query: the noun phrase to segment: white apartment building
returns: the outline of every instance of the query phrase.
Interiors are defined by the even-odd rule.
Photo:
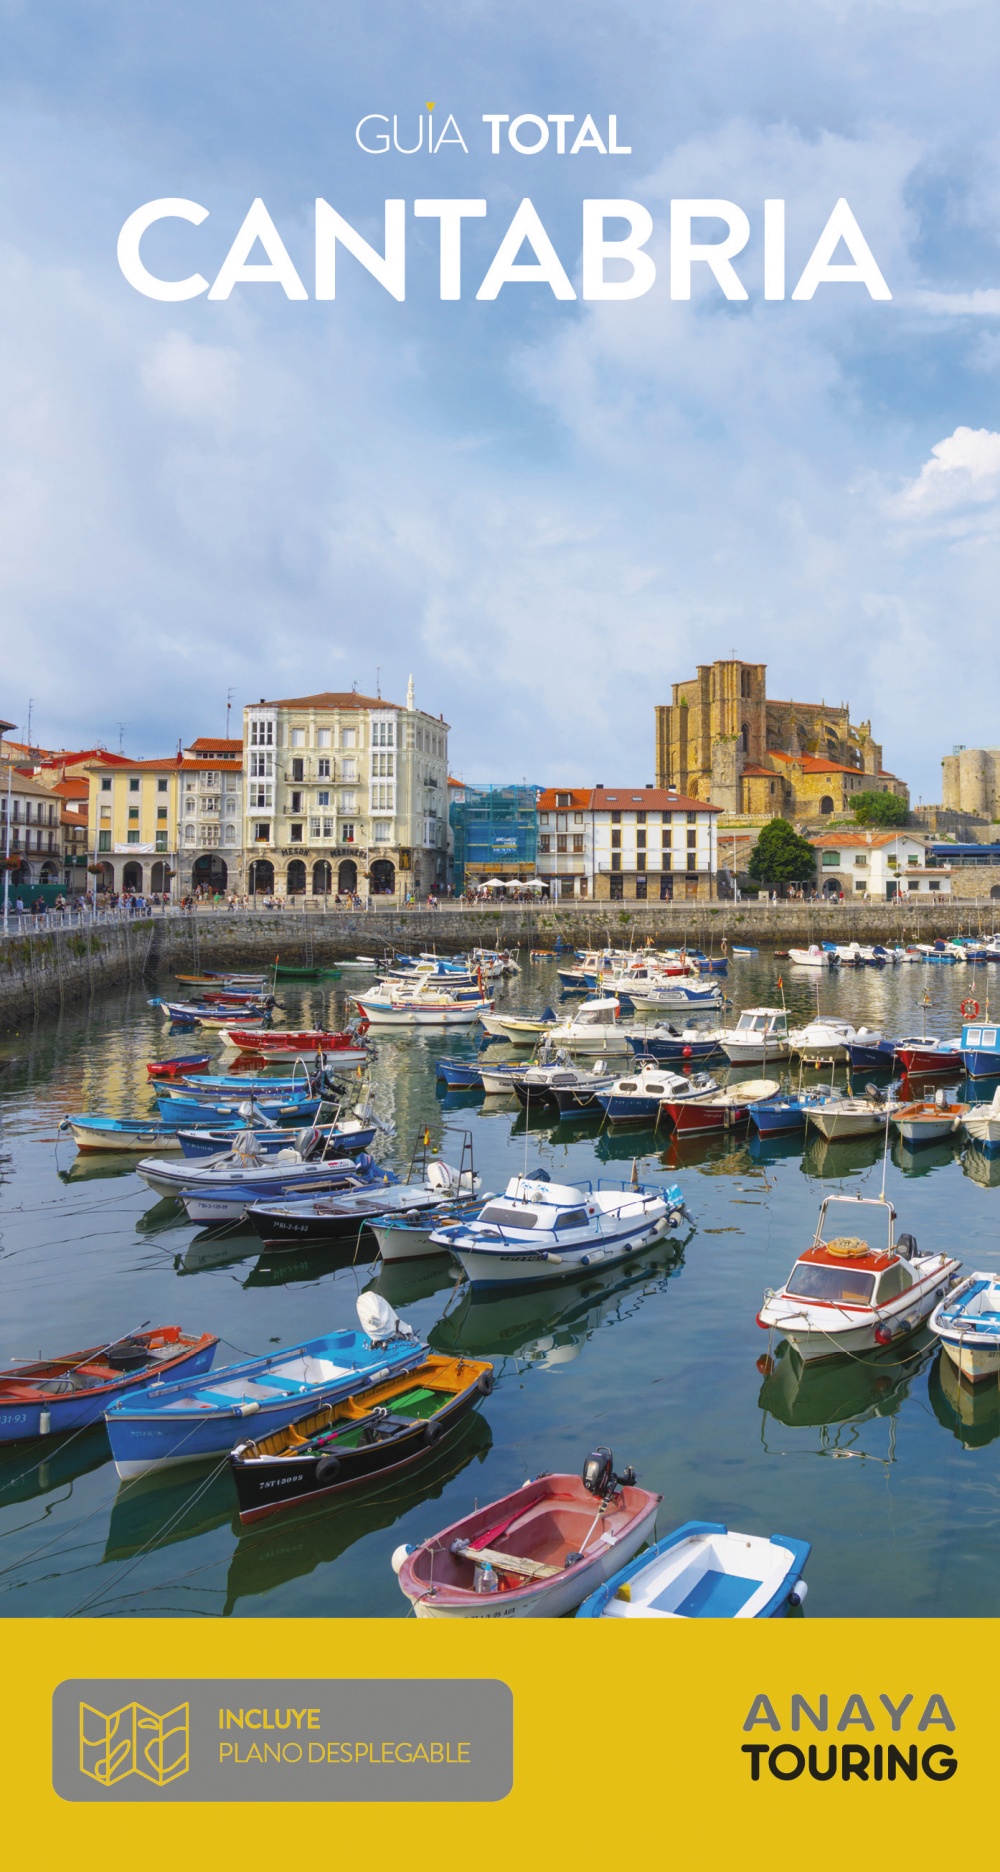
[[[718,807],[682,796],[672,789],[595,787],[590,807],[593,826],[593,896],[600,900],[707,900],[716,896]]]
[[[831,832],[810,840],[817,854],[817,884],[822,895],[853,897],[860,895],[882,900],[925,894],[950,895],[952,888],[951,869],[928,855],[926,841],[903,831],[876,830]]]
[[[244,710],[245,828],[248,891],[281,896],[349,894],[403,899],[411,891],[420,896],[443,887],[447,876],[447,723],[416,708],[411,676],[405,706],[352,692],[331,692],[248,705]]]
[[[200,887],[206,890],[241,894],[244,889],[244,856],[243,743],[240,739],[200,736],[185,751],[177,774],[178,800],[178,891],[184,897]]]

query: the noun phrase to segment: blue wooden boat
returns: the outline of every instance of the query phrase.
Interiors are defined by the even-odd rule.
[[[209,1097],[219,1093],[263,1093],[269,1096],[306,1096],[319,1090],[321,1085],[326,1083],[326,1075],[319,1070],[306,1073],[300,1071],[297,1075],[271,1076],[265,1073],[201,1075],[190,1079],[181,1078],[178,1091],[165,1090],[163,1097],[200,1097],[203,1087]]]
[[[167,1121],[119,1119],[98,1114],[72,1114],[64,1117],[59,1126],[60,1132],[70,1131],[79,1149],[83,1151],[142,1152],[147,1153],[153,1149],[179,1149],[176,1126]]]
[[[633,1054],[650,1056],[659,1060],[691,1061],[708,1058],[722,1050],[716,1038],[701,1038],[696,1031],[679,1032],[666,1023],[652,1028],[644,1028],[639,1035],[625,1033],[627,1043]]]
[[[242,1438],[247,1420],[252,1420],[252,1433],[257,1440],[324,1405],[334,1403],[420,1364],[428,1351],[379,1296],[362,1294],[358,1316],[375,1315],[372,1332],[332,1332],[264,1356],[218,1369],[207,1384],[171,1383],[149,1385],[139,1396],[119,1399],[105,1413],[108,1435],[118,1473],[124,1480],[161,1467],[207,1457],[222,1457]]]
[[[248,1101],[246,1097],[213,1103],[177,1096],[158,1098],[157,1103],[162,1116],[176,1126],[207,1125],[227,1125],[231,1119],[244,1119],[247,1115],[243,1110]],[[257,1114],[279,1122],[304,1125],[315,1117],[323,1101],[317,1098],[295,1099],[264,1099],[257,1097],[252,1100]]]
[[[483,1084],[479,1063],[474,1060],[459,1060],[439,1058],[436,1064],[436,1078],[443,1081],[450,1087],[466,1087],[477,1088]]]
[[[797,1095],[787,1094],[753,1103],[749,1108],[750,1120],[762,1138],[767,1138],[786,1135],[805,1130],[808,1113],[822,1100],[822,1095],[817,1093],[806,1093]]]
[[[219,1339],[212,1334],[186,1335],[175,1325],[144,1330],[117,1341],[60,1356],[49,1361],[25,1362],[14,1369],[0,1371],[0,1443],[76,1431],[101,1421],[108,1406],[121,1396],[143,1390],[166,1373],[189,1380],[210,1370]]]
[[[619,1617],[728,1618],[769,1618],[782,1616],[805,1599],[807,1589],[801,1577],[811,1549],[808,1542],[780,1535],[764,1538],[731,1531],[722,1524],[691,1520],[651,1546],[610,1578],[577,1609],[577,1618]]]
[[[1000,1028],[995,1024],[977,1019],[965,1021],[962,1028],[960,1046],[966,1073],[970,1078],[1000,1077]]]
[[[185,1157],[198,1158],[219,1154],[232,1148],[237,1127],[242,1136],[252,1138],[255,1148],[263,1154],[270,1154],[297,1144],[298,1134],[293,1130],[279,1126],[248,1129],[241,1124],[224,1128],[182,1129],[168,1135],[175,1136]],[[376,1137],[376,1126],[358,1123],[357,1128],[347,1128],[333,1124],[317,1128],[330,1155],[351,1154],[368,1149]]]
[[[892,1070],[897,1042],[872,1033],[863,1039],[845,1040],[845,1047],[851,1068],[856,1071],[867,1071]]]

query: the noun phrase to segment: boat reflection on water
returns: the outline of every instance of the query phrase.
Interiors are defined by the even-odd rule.
[[[986,1188],[994,1188],[1000,1186],[1000,1153],[985,1150],[969,1142],[961,1153],[962,1173]]]
[[[802,1155],[801,1169],[804,1175],[825,1181],[836,1180],[856,1174],[875,1165],[881,1159],[885,1146],[885,1132],[881,1130],[876,1133],[849,1139],[828,1140],[814,1131],[807,1131],[808,1141]]]
[[[27,1502],[69,1486],[78,1479],[110,1461],[111,1454],[104,1426],[102,1421],[81,1432],[73,1433],[51,1445],[35,1440],[12,1447],[7,1446],[0,1460],[0,1509]]]
[[[366,1228],[361,1228],[360,1239],[355,1235],[310,1246],[298,1243],[275,1247],[260,1255],[243,1284],[247,1288],[318,1282],[330,1275],[351,1267],[365,1272],[378,1257],[378,1245],[375,1236]]]
[[[229,1565],[224,1617],[232,1615],[241,1600],[270,1593],[289,1582],[336,1561],[357,1542],[378,1531],[408,1520],[418,1508],[439,1498],[449,1484],[474,1461],[484,1463],[492,1447],[492,1431],[485,1417],[479,1411],[466,1418],[454,1436],[445,1439],[438,1454],[390,1481],[348,1491],[340,1500],[291,1508],[279,1515],[241,1531]],[[331,1613],[336,1614],[336,1575],[331,1585]]]
[[[759,1410],[789,1428],[819,1427],[825,1430],[845,1424],[860,1424],[869,1419],[895,1415],[906,1398],[913,1382],[932,1357],[937,1341],[925,1329],[906,1342],[904,1357],[898,1349],[889,1348],[883,1353],[825,1361],[804,1361],[788,1341],[781,1341],[773,1358],[773,1368],[765,1374],[758,1398]],[[757,1368],[766,1366],[766,1354]]]
[[[134,1171],[138,1153],[88,1151],[79,1154],[67,1167],[58,1169],[57,1174],[62,1184],[68,1184],[124,1176]]]
[[[439,1109],[444,1112],[449,1112],[474,1108],[482,1105],[486,1097],[482,1086],[464,1087],[449,1087],[439,1080],[434,1083]]]
[[[189,1540],[228,1524],[239,1529],[237,1499],[227,1463],[213,1472],[201,1461],[153,1471],[119,1485],[111,1513],[102,1562],[111,1563],[127,1559],[148,1547],[157,1549]]]
[[[897,1134],[891,1148],[891,1160],[907,1177],[917,1177],[945,1167],[954,1161],[960,1133],[927,1144],[907,1145]]]
[[[931,1367],[928,1380],[928,1393],[931,1405],[938,1420],[967,1449],[983,1448],[1000,1436],[1000,1385],[990,1382],[971,1385],[963,1381],[955,1365],[943,1350]]]
[[[166,1229],[191,1226],[189,1219],[181,1203],[172,1197],[163,1197],[135,1221],[135,1231],[141,1234],[156,1234]]]
[[[178,1275],[191,1275],[208,1272],[231,1266],[239,1265],[242,1261],[256,1259],[260,1250],[259,1238],[241,1228],[223,1232],[216,1230],[201,1230],[194,1236],[184,1252],[175,1255],[174,1270]]]
[[[434,1254],[408,1260],[381,1263],[367,1285],[366,1291],[372,1291],[384,1297],[398,1314],[439,1292],[454,1290],[464,1278],[459,1264],[449,1254]]]
[[[596,1272],[586,1280],[560,1281],[549,1287],[535,1283],[521,1290],[485,1292],[467,1288],[454,1311],[445,1314],[427,1336],[432,1350],[449,1355],[520,1358],[539,1366],[551,1367],[575,1359],[586,1340],[609,1318],[616,1321],[637,1310],[649,1293],[664,1291],[667,1281],[680,1271],[691,1234],[662,1240],[627,1265]]]

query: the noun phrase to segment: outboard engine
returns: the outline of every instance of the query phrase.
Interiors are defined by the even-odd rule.
[[[356,1307],[361,1326],[373,1344],[385,1344],[395,1337],[415,1338],[414,1329],[399,1318],[389,1303],[383,1297],[367,1289],[357,1298]]]
[[[894,1246],[897,1253],[902,1257],[912,1259],[917,1253],[917,1240],[911,1233],[905,1233],[896,1238]]]
[[[625,1486],[634,1486],[636,1478],[634,1469],[629,1465],[620,1478],[614,1471],[612,1451],[606,1446],[600,1446],[588,1455],[582,1467],[582,1480],[586,1489],[595,1496],[605,1499],[617,1493]]]

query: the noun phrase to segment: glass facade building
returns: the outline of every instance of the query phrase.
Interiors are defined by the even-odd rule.
[[[466,785],[452,789],[449,816],[453,842],[455,892],[459,894],[490,877],[527,879],[536,876],[538,815],[537,811],[538,787],[523,785]]]

